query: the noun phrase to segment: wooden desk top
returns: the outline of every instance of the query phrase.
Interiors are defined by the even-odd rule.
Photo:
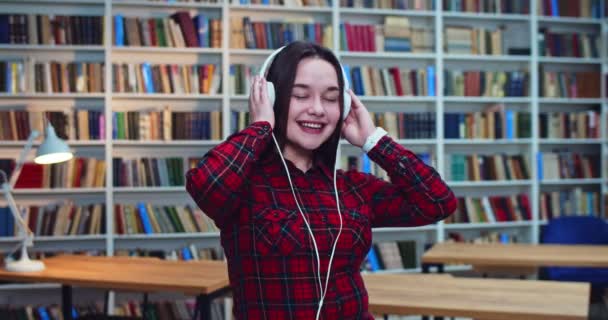
[[[588,283],[576,283],[528,280],[490,279],[448,277],[434,274],[414,274],[402,275],[374,274],[363,276],[369,297],[369,311],[376,314],[427,315],[465,317],[493,320],[527,319],[529,320],[546,319],[562,320],[587,319],[590,288]]]
[[[608,267],[608,246],[582,245],[558,245],[508,244],[480,244],[458,243],[437,243],[422,256],[422,263],[456,263],[492,266],[521,266],[530,267],[553,266],[602,267]]]
[[[9,272],[0,268],[0,279],[11,281],[42,282],[60,283],[77,286],[121,290],[130,290],[142,292],[179,292],[191,295],[212,293],[229,285],[226,263],[217,261],[198,261],[194,262],[168,261],[151,258],[105,257],[78,256],[67,255],[43,259],[47,269],[41,272],[25,273]]]

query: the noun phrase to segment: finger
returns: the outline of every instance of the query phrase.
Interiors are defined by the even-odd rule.
[[[352,106],[354,110],[355,109],[359,108],[362,104],[358,97],[355,94],[352,90],[353,89],[349,89],[348,92],[350,94],[352,102],[351,104],[351,108]]]
[[[267,85],[267,81],[265,80],[260,81],[262,82],[261,88],[260,88],[262,92],[261,101],[264,105],[267,105],[269,101],[267,91],[268,93]]]
[[[261,76],[258,82],[258,89],[257,87],[258,92],[258,96],[259,102],[263,102],[264,100],[264,95],[265,93],[263,89],[262,88],[265,81]]]

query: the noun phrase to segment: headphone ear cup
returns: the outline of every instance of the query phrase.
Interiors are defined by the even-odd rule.
[[[274,86],[272,82],[268,82],[266,83],[267,87],[267,93],[269,101],[272,107],[273,105],[274,107],[275,95],[275,90]]]
[[[343,106],[344,104],[343,121],[348,116],[349,112],[350,112],[352,99],[349,93],[345,91],[343,95],[344,97]]]

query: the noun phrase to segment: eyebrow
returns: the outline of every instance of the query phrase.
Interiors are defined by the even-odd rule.
[[[310,89],[310,86],[305,84],[299,84],[297,83],[293,85],[293,88]],[[330,86],[332,87],[328,87],[325,91],[337,91],[340,89],[336,86]]]

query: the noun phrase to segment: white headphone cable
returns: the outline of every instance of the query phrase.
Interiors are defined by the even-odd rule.
[[[307,219],[305,217],[297,199],[294,188],[292,183],[287,165],[284,159],[274,133],[271,134],[280,156],[282,162],[286,171],[294,200],[311,236],[316,255],[319,287],[321,292],[321,296],[315,319],[319,319],[320,314],[326,294],[331,271],[331,267],[337,244],[343,228],[343,220],[342,220],[337,190],[336,177],[336,164],[334,164],[333,180],[336,202],[340,223],[340,228],[337,236],[332,248],[328,268],[325,284],[325,288],[323,288],[321,276],[320,261],[320,256],[314,235],[309,224]],[[336,158],[337,156],[338,148],[336,151]]]

